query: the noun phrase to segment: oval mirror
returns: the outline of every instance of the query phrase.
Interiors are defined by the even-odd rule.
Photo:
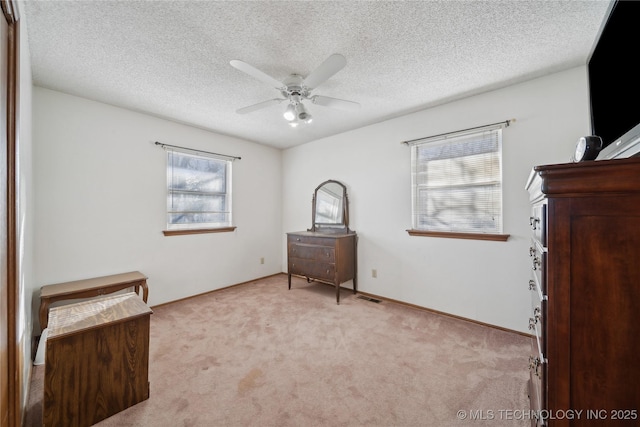
[[[346,188],[342,183],[334,180],[328,180],[319,185],[315,190],[312,203],[312,217],[313,223],[311,231],[342,232],[348,232],[348,200]]]

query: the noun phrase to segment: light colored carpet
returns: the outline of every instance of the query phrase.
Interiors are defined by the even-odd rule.
[[[279,275],[156,308],[151,317],[150,346],[150,398],[99,423],[100,427],[119,426],[459,426],[525,426],[531,423],[526,419],[529,340],[524,336],[384,301],[378,304],[357,298],[351,291],[341,290],[341,305],[336,305],[334,287],[294,278],[291,291],[287,290],[286,275]],[[41,425],[43,366],[34,366],[26,426]],[[458,412],[464,410],[465,420]]]

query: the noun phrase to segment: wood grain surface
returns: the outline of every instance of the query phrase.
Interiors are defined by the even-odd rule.
[[[148,398],[149,394],[148,374],[150,310],[133,292],[128,294],[112,296],[51,309],[50,320],[51,327],[46,346],[43,419],[43,426],[89,426]]]

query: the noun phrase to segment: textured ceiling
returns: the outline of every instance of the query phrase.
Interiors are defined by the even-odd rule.
[[[24,1],[34,81],[37,85],[280,148],[290,147],[456,99],[585,64],[609,7],[609,1],[366,1]],[[312,93],[359,102],[362,108],[352,113],[312,104],[306,106],[314,117],[313,123],[292,129],[282,117],[286,103],[241,116],[236,110],[280,95],[274,88],[230,66],[229,60],[240,59],[281,81],[294,72],[306,76],[334,52],[346,56],[347,65]]]

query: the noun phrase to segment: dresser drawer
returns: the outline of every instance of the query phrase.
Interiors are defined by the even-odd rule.
[[[546,274],[545,274],[547,267],[547,253],[539,244],[535,239],[533,239],[530,246],[529,251],[531,269],[537,284],[541,296],[547,293],[546,284]]]
[[[546,413],[543,411],[542,392],[542,381],[532,370],[530,373],[529,392],[531,416],[531,427],[540,426],[546,426],[545,419],[541,416]]]
[[[547,203],[540,203],[533,206],[531,211],[531,215],[529,221],[532,232],[533,237],[542,247],[547,248]]]
[[[295,244],[318,245],[316,246],[334,247],[336,240],[335,238],[315,236],[308,236],[297,234],[292,234],[287,237],[288,245]]]
[[[322,263],[314,260],[299,258],[289,258],[288,263],[288,268],[289,274],[295,274],[317,279],[330,281],[332,283],[334,282],[336,269],[334,263]]]
[[[530,408],[532,411],[532,417],[539,417],[532,420],[532,426],[539,426],[546,425],[544,419],[540,418],[542,414],[541,409],[544,409],[544,385],[546,381],[546,375],[547,363],[542,351],[543,341],[541,336],[543,325],[543,320],[541,317],[535,322],[536,312],[530,320],[530,328],[532,333],[530,354],[529,356],[530,388],[529,392],[530,404]]]
[[[300,243],[289,243],[289,256],[293,258],[311,259],[321,262],[335,263],[335,247],[322,246]]]
[[[535,339],[537,350],[534,354],[537,354],[540,358],[541,362],[545,362],[545,349],[543,337],[544,337],[544,330],[546,319],[547,303],[547,297],[542,293],[537,281],[537,277],[533,274],[533,278],[529,280],[529,288],[530,292],[531,308],[529,320],[529,328]]]
[[[532,334],[532,351],[531,353],[533,357],[537,357],[540,363],[545,363],[546,360],[544,354],[544,346],[543,335],[544,321],[543,317],[541,313],[542,307],[539,306],[535,307],[529,320],[529,328]]]

